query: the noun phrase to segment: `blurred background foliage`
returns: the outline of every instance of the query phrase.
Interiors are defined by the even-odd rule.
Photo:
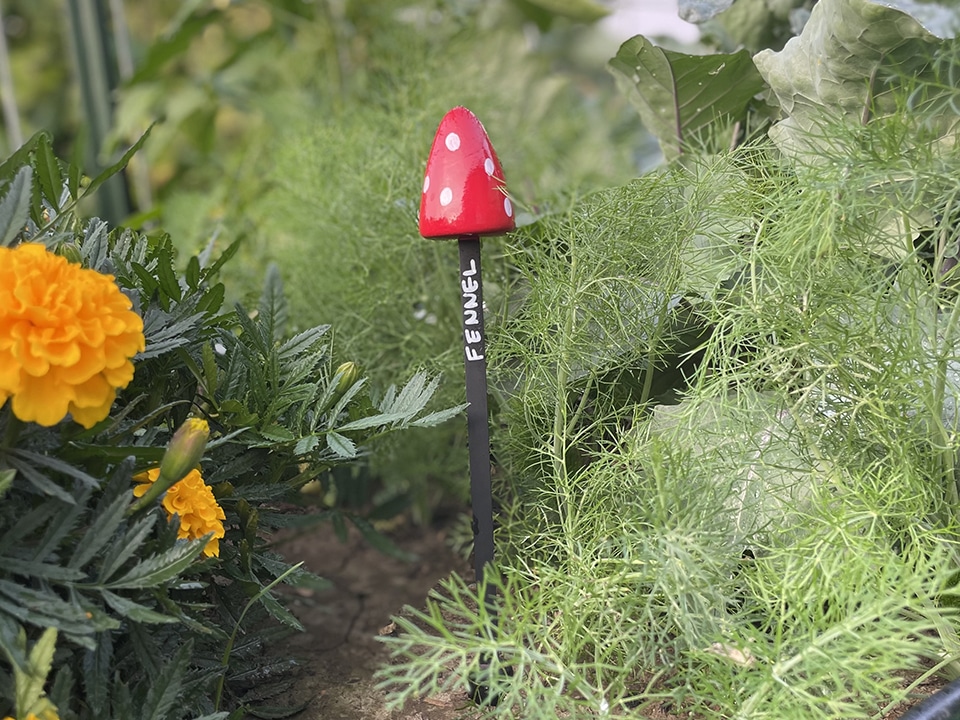
[[[482,119],[499,154],[523,224],[563,206],[577,193],[622,183],[656,161],[656,148],[604,68],[617,43],[591,25],[607,8],[590,0],[160,0],[145,3],[112,0],[5,0],[2,8],[21,138],[41,128],[53,132],[60,156],[87,156],[103,167],[150,128],[151,135],[127,172],[125,218],[108,206],[89,211],[149,232],[166,231],[185,259],[215,238],[222,246],[242,237],[242,248],[227,277],[228,299],[245,300],[259,289],[263,266],[276,261],[287,283],[293,330],[332,321],[344,359],[359,363],[375,383],[422,367],[444,374],[443,401],[458,401],[463,392],[454,244],[419,239],[416,222],[423,166],[438,121],[451,106],[466,105]],[[341,480],[339,502],[374,504],[386,515],[407,508],[422,522],[447,501],[460,506],[467,484],[464,428],[450,422],[401,445],[377,447],[365,469]],[[98,18],[108,65],[112,121],[106,133],[97,130],[75,67],[89,71],[84,58],[83,12]],[[484,243],[490,323],[505,311],[501,293],[510,272],[494,238]],[[16,149],[8,113],[0,152]]]

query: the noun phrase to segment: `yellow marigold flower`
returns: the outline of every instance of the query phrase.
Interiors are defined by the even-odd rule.
[[[178,537],[182,539],[198,539],[211,532],[213,536],[204,548],[204,554],[208,556],[219,556],[219,539],[225,536],[223,521],[226,515],[217,502],[211,490],[204,482],[198,469],[193,469],[181,480],[168,489],[162,502],[169,518],[176,514],[180,519]],[[160,475],[159,467],[134,476],[134,480],[140,483],[133,490],[135,496],[142,497],[150,486]]]
[[[24,720],[59,720],[58,714],[52,710],[47,710],[39,715],[29,712]],[[16,719],[8,716],[3,720],[16,720]]]
[[[14,248],[0,248],[0,408],[11,398],[13,413],[22,420],[52,427],[70,413],[76,422],[88,429],[108,415],[118,388],[125,388],[135,374],[131,358],[145,347],[142,318],[131,310],[132,303],[120,290],[112,277],[71,263],[38,244],[26,243]]]

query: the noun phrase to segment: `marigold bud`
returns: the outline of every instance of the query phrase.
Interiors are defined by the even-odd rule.
[[[341,364],[336,371],[334,377],[339,377],[335,394],[336,398],[342,397],[359,379],[360,371],[359,367],[353,361],[348,361]]]
[[[82,264],[82,256],[80,248],[77,244],[72,242],[70,243],[63,243],[58,246],[56,250],[56,254],[65,258],[71,263],[78,265]]]
[[[198,465],[203,455],[209,436],[209,425],[205,419],[192,417],[186,420],[174,434],[161,461],[159,480],[166,488],[179,481]]]

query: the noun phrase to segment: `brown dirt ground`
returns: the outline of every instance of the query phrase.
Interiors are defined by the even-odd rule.
[[[392,534],[392,539],[402,549],[417,556],[415,561],[407,563],[388,557],[367,545],[357,533],[342,544],[328,526],[284,540],[277,548],[291,562],[304,561],[306,568],[334,584],[326,591],[287,590],[290,608],[307,630],[293,635],[271,650],[275,654],[294,658],[301,664],[292,689],[273,702],[296,704],[309,701],[306,708],[295,716],[295,720],[477,720],[481,717],[464,692],[424,698],[392,713],[385,709],[386,694],[377,688],[372,675],[389,659],[386,647],[375,638],[406,605],[422,607],[429,591],[454,571],[472,579],[472,568],[448,547],[446,530],[405,528]],[[681,717],[654,706],[645,713],[650,720],[677,720]],[[935,680],[918,687],[918,697],[935,691],[943,682]],[[886,715],[885,720],[897,719],[910,705],[905,704]]]

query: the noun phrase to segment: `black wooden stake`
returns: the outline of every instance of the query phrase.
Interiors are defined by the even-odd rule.
[[[493,519],[485,347],[480,242],[479,236],[464,236],[459,239],[460,283],[463,317],[468,438],[474,542],[474,560],[476,579],[479,587],[494,556]],[[489,611],[493,611],[492,601],[495,596],[495,588],[488,582],[484,599]]]
[[[487,388],[480,243],[480,236],[464,236],[459,238],[460,282],[463,322],[468,439],[474,543],[474,563],[477,586],[484,587],[483,603],[494,627],[497,622],[495,601],[497,588],[491,581],[492,563],[494,556],[493,518]],[[481,659],[481,672],[471,679],[471,697],[475,702],[496,705],[499,697],[490,690],[489,669],[489,658]]]

